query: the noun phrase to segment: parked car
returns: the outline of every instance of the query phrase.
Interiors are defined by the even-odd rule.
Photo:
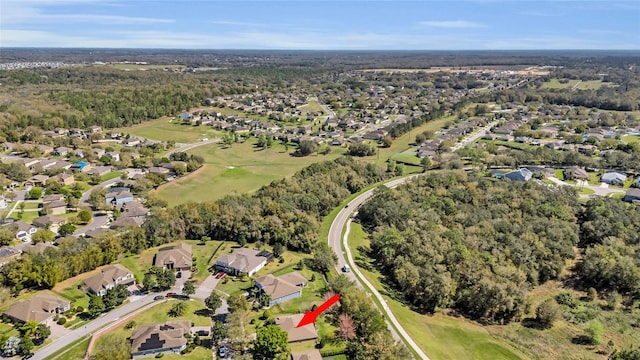
[[[176,275],[176,278],[181,278],[182,276],[182,272],[178,272]]]
[[[166,296],[169,297],[174,297],[178,295],[178,294],[174,292],[170,292],[169,294],[168,292]]]
[[[165,296],[163,295],[158,295],[153,298],[155,300],[161,300],[165,298]]]
[[[220,272],[220,274],[219,272],[217,276],[216,274],[216,278],[219,279],[220,279],[225,276],[225,273],[224,272]]]
[[[226,349],[224,347],[220,347],[219,350],[219,355],[221,358],[225,358],[226,356]]]

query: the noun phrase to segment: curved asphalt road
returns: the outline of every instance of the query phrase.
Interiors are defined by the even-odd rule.
[[[394,338],[398,339],[402,338],[407,346],[411,348],[421,359],[429,360],[428,356],[421,349],[413,340],[395,317],[387,305],[385,300],[375,288],[362,274],[356,267],[349,248],[347,244],[351,214],[357,207],[369,199],[374,194],[375,188],[361,194],[351,201],[338,213],[331,226],[328,239],[329,245],[338,256],[337,270],[341,273],[341,269],[346,263],[350,264],[352,272],[344,274],[361,287],[365,287],[375,296],[382,306],[381,311],[386,315],[393,325],[389,327]],[[418,174],[386,182],[384,185],[391,188],[395,187],[412,179],[422,174]],[[342,234],[342,230],[347,226],[343,241],[341,243]],[[357,274],[361,281],[354,275]]]

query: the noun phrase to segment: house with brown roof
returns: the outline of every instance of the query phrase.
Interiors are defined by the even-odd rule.
[[[47,202],[43,204],[43,208],[47,214],[54,215],[58,215],[65,214],[66,212],[67,205],[66,201],[62,200],[59,200],[55,201]]]
[[[131,355],[133,359],[145,357],[154,356],[161,353],[166,354],[174,353],[178,354],[186,348],[187,342],[185,335],[190,333],[191,327],[191,322],[186,320],[142,325],[135,329],[130,336],[131,342]]]
[[[245,274],[248,276],[252,276],[267,264],[267,258],[259,255],[259,251],[246,248],[240,248],[233,253],[220,256],[216,261],[216,269],[229,273],[233,275]]]
[[[306,280],[302,275],[297,272],[293,272],[276,277],[270,274],[265,276],[260,277],[255,280],[256,287],[264,294],[268,295],[270,299],[268,306],[270,306],[302,296],[302,289],[306,284]]]
[[[75,179],[73,175],[64,173],[61,173],[55,176],[56,181],[57,180],[63,185],[72,185],[75,181]]]
[[[287,332],[288,336],[288,342],[298,342],[310,340],[314,340],[318,338],[317,330],[315,327],[314,322],[300,327],[296,327],[304,315],[302,314],[293,314],[295,315],[280,316],[275,318],[276,325],[280,326],[283,331]]]
[[[191,245],[184,243],[180,243],[179,245],[160,249],[156,255],[154,261],[154,266],[159,267],[165,267],[169,269],[184,270],[189,270],[192,266],[192,249]]]
[[[319,350],[318,349],[314,349],[306,351],[302,352],[291,353],[292,360],[322,360],[322,356]]]
[[[28,179],[25,183],[25,185],[30,186],[36,186],[41,187],[45,185],[47,180],[49,179],[49,176],[45,175],[36,175]]]
[[[37,218],[33,220],[32,224],[38,227],[43,228],[47,228],[53,232],[57,232],[58,227],[67,221],[54,215],[46,215]]]
[[[84,280],[84,283],[89,291],[99,296],[102,296],[106,294],[107,290],[111,289],[120,284],[127,285],[135,284],[135,279],[132,272],[121,264],[113,264],[101,269],[100,273]]]
[[[53,318],[57,313],[61,313],[70,309],[71,305],[69,300],[64,299],[47,292],[41,293],[27,300],[20,300],[9,307],[4,313],[4,315],[15,321],[25,323],[28,321],[35,321],[39,323],[44,323]]]

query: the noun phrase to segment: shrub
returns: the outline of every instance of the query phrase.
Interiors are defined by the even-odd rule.
[[[268,309],[264,311],[263,315],[263,319],[268,319],[272,317],[272,313],[271,310]]]
[[[75,312],[77,313],[81,313],[85,311],[83,310],[85,310],[83,306],[78,306],[75,308]]]
[[[60,325],[64,325],[67,321],[68,320],[64,317],[60,317],[57,321],[57,324]]]
[[[134,328],[137,324],[134,320],[129,321],[125,326],[125,329],[130,329]]]
[[[585,330],[586,337],[589,339],[590,343],[594,345],[598,345],[602,343],[602,339],[603,333],[604,331],[603,326],[601,323],[597,321],[593,321]]]
[[[562,316],[562,311],[560,307],[557,303],[550,299],[548,299],[539,305],[536,309],[536,319],[539,324],[544,328],[551,328],[554,322],[558,320]]]
[[[159,353],[155,355],[155,358],[162,358],[164,355],[164,353]]]
[[[577,301],[573,296],[571,293],[564,292],[564,293],[557,294],[555,297],[556,302],[559,304],[567,306],[571,308],[575,308],[577,305]]]

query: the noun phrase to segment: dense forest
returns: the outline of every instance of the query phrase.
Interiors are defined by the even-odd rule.
[[[11,288],[15,294],[25,288],[50,288],[60,281],[114,261],[121,255],[138,253],[147,248],[182,239],[200,239],[205,236],[212,238],[236,241],[240,244],[262,241],[280,248],[310,252],[317,239],[321,219],[347,197],[367,186],[385,179],[389,175],[374,165],[361,163],[351,158],[343,157],[335,160],[313,164],[297,173],[293,177],[276,181],[262,188],[253,195],[230,195],[215,202],[189,203],[169,209],[154,208],[152,215],[147,218],[142,228],[133,228],[118,235],[110,234],[93,239],[74,239],[62,240],[59,246],[48,248],[43,253],[33,254],[25,253],[22,257],[0,268],[0,284]]]
[[[460,172],[448,172],[426,176],[395,189],[380,188],[373,199],[360,207],[358,219],[371,234],[371,254],[390,284],[416,311],[430,313],[443,308],[452,308],[472,319],[487,323],[503,323],[520,320],[529,311],[527,294],[532,287],[552,279],[558,279],[568,260],[577,256],[572,247],[579,247],[584,256],[576,267],[579,287],[594,287],[605,294],[614,291],[630,299],[640,299],[640,262],[635,252],[639,249],[638,230],[640,219],[638,210],[618,200],[600,198],[591,200],[584,206],[578,204],[573,190],[564,188],[550,189],[534,183],[497,182],[492,179],[479,178]]]

